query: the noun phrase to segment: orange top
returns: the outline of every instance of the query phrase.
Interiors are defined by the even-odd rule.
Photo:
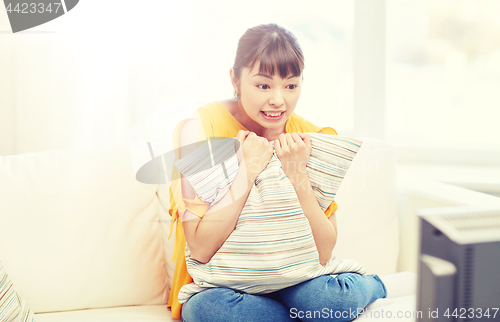
[[[196,111],[195,116],[198,120],[198,129],[203,128],[203,131],[198,130],[199,136],[199,142],[203,141],[210,137],[236,137],[239,130],[247,130],[244,126],[239,123],[227,109],[225,106],[218,102],[214,102],[205,105]],[[184,235],[182,223],[177,220],[175,247],[172,260],[176,262],[174,276],[168,301],[167,307],[171,307],[173,318],[181,319],[181,305],[178,300],[178,294],[181,287],[193,281],[186,268],[185,253],[186,240]],[[195,209],[196,214],[201,217],[203,214],[198,212],[205,212],[208,210],[200,199],[188,200],[183,198],[180,179],[180,175],[177,170],[177,173],[172,175],[170,190],[170,207],[169,212],[171,216],[170,238],[172,233],[175,221],[182,216],[187,206],[190,210]],[[302,132],[302,133],[313,132],[321,132],[326,134],[337,135],[337,133],[332,127],[318,127],[299,116],[293,113],[286,122],[285,133]],[[186,120],[180,122],[174,130],[173,139],[173,143],[175,148],[179,147],[179,131]],[[334,200],[324,213],[328,217],[337,210],[337,205]]]

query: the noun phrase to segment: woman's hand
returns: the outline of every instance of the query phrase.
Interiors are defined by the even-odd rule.
[[[309,135],[298,132],[290,134],[288,133],[279,135],[278,139],[274,141],[274,145],[276,153],[282,164],[282,168],[286,176],[289,178],[293,185],[303,179],[307,176],[306,169],[307,162],[311,153],[311,143]]]
[[[240,144],[240,148],[237,152],[240,161],[244,160],[244,164],[246,171],[248,180],[253,183],[257,177],[265,168],[268,164],[273,154],[273,148],[267,139],[258,136],[253,132],[240,130],[236,137]]]

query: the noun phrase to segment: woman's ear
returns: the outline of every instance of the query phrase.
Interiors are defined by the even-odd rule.
[[[239,83],[238,79],[235,74],[234,68],[230,68],[230,74],[231,82],[233,86],[234,91],[237,93],[239,93]]]

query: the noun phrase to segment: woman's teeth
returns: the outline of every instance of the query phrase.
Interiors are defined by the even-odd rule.
[[[274,117],[278,116],[282,114],[282,112],[277,113],[273,113],[263,112],[266,116]]]

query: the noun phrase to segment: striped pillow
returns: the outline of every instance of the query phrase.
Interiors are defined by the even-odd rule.
[[[29,309],[26,303],[15,291],[12,283],[9,277],[5,271],[2,263],[0,259],[0,322],[8,322],[12,321],[21,322],[33,322],[35,321],[33,312]]]
[[[350,259],[338,260],[334,256],[324,265],[319,264],[319,256],[309,223],[303,212],[293,186],[282,170],[280,161],[275,152],[267,167],[259,174],[243,208],[234,230],[222,246],[207,263],[201,263],[192,258],[187,244],[185,255],[188,271],[194,282],[184,286],[179,293],[179,300],[182,304],[191,296],[209,287],[226,287],[252,294],[265,294],[282,289],[322,275],[349,272],[366,273],[365,267]],[[321,209],[325,211],[332,202],[345,175],[362,142],[355,139],[333,135],[310,133],[312,149],[306,168],[311,186]],[[190,182],[200,199],[214,206],[227,192],[238,171],[238,163],[234,151],[233,139],[228,139],[226,143],[219,143],[211,152],[228,156],[225,161],[208,168],[201,164],[218,159],[217,155],[208,157],[206,148],[202,147],[178,161],[176,165]]]

